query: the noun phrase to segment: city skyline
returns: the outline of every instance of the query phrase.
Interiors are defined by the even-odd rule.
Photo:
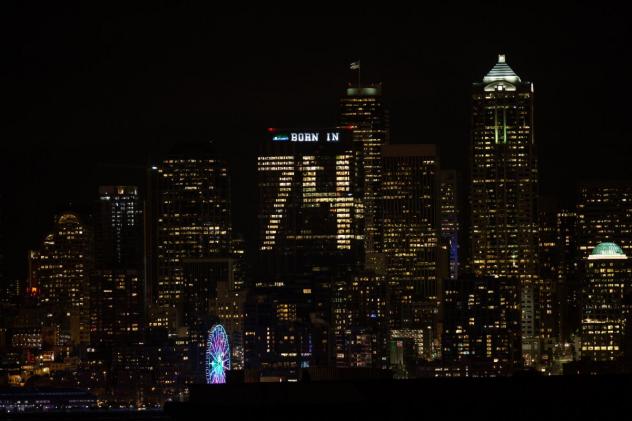
[[[626,178],[625,163],[632,155],[624,139],[630,135],[625,122],[627,85],[605,90],[601,84],[630,69],[632,58],[623,41],[628,30],[614,9],[578,7],[568,9],[558,6],[541,15],[537,8],[502,7],[486,13],[475,8],[445,14],[436,9],[437,22],[430,20],[433,10],[407,18],[366,15],[366,21],[382,24],[368,27],[365,37],[354,35],[361,26],[342,17],[256,19],[253,14],[220,22],[203,8],[143,9],[107,14],[75,9],[44,10],[31,16],[16,32],[32,31],[9,49],[13,57],[4,76],[10,85],[9,96],[15,100],[8,130],[14,142],[2,142],[2,175],[22,181],[3,185],[3,198],[21,206],[4,209],[5,239],[18,247],[7,250],[7,275],[23,278],[27,268],[18,260],[39,243],[54,214],[65,211],[69,203],[84,211],[93,200],[95,186],[113,184],[142,186],[145,167],[159,160],[178,142],[213,139],[219,152],[227,158],[236,190],[253,192],[257,144],[267,126],[328,127],[336,124],[340,92],[358,80],[348,63],[361,60],[363,83],[382,82],[384,100],[392,111],[391,138],[392,143],[438,143],[444,167],[465,170],[469,132],[469,85],[487,72],[502,52],[525,79],[534,82],[538,95],[535,117],[540,158],[541,191],[548,196],[560,193],[562,202],[572,202],[574,186],[579,180]],[[249,228],[253,217],[241,195],[233,193],[235,230],[251,240],[255,234]],[[314,24],[329,21],[340,32],[302,31],[296,39],[287,38],[277,23],[298,26],[300,21]],[[494,18],[519,11],[516,26]],[[475,16],[495,24],[476,27],[465,16]],[[538,33],[530,35],[526,25],[538,16]],[[162,25],[173,18],[174,30],[161,31]],[[18,20],[26,18],[29,9],[16,10]],[[219,46],[217,34],[232,34]],[[563,155],[572,148],[575,157],[568,161]],[[434,32],[443,36],[429,38]],[[197,10],[199,18],[190,18]]]
[[[0,143],[0,347],[0,412],[151,410],[173,418],[218,403],[231,410],[236,395],[243,415],[261,403],[280,407],[316,403],[315,411],[335,412],[338,404],[369,414],[376,394],[383,393],[389,413],[411,409],[449,384],[472,391],[440,400],[444,414],[464,409],[480,396],[522,408],[528,384],[541,384],[538,393],[589,375],[596,381],[559,389],[581,401],[608,375],[629,380],[632,375],[632,200],[630,86],[621,78],[632,71],[631,27],[615,8],[559,5],[547,8],[495,4],[450,10],[429,6],[396,17],[372,8],[355,15],[259,16],[254,9],[237,16],[218,16],[208,5],[113,9],[16,7],[10,28],[21,37],[7,49],[13,59],[2,76],[9,87],[9,140]]]

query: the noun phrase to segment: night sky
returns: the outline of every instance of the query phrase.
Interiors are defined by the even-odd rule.
[[[2,96],[5,104],[0,151],[5,272],[12,277],[25,277],[27,249],[36,247],[52,225],[54,213],[71,208],[88,215],[99,184],[143,184],[143,169],[179,142],[213,140],[219,153],[228,160],[233,182],[233,217],[235,230],[251,239],[254,226],[255,158],[266,127],[335,126],[339,99],[354,76],[348,63],[361,59],[363,80],[383,82],[385,100],[391,109],[392,143],[438,143],[443,167],[465,170],[469,132],[470,87],[493,66],[500,51],[519,76],[535,83],[535,122],[542,194],[559,197],[563,204],[571,203],[578,180],[630,179],[632,110],[632,56],[630,15],[622,10],[566,4],[537,9],[527,6],[506,8],[495,2],[462,10],[455,6],[439,11],[424,7],[387,12],[374,8],[343,16],[311,16],[259,15],[253,10],[232,16],[218,16],[211,1],[206,6],[140,7],[135,9],[91,8],[57,9],[58,5],[1,6]]]

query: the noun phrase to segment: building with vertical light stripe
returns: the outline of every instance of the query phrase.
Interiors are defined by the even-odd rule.
[[[522,301],[522,336],[526,363],[531,364],[538,354],[537,309],[535,289],[538,285],[538,254],[537,195],[538,175],[533,125],[533,84],[522,80],[506,63],[505,55],[500,54],[498,61],[481,82],[474,84],[472,98],[471,157],[471,232],[473,269],[477,276],[515,277],[520,281]]]

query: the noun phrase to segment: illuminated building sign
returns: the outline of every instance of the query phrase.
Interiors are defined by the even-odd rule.
[[[288,203],[292,200],[292,195],[298,195],[302,200],[298,204],[301,209],[318,208],[325,204],[329,205],[330,209],[336,220],[336,231],[328,234],[330,239],[335,240],[337,249],[346,250],[351,248],[351,241],[354,237],[352,230],[352,226],[355,215],[353,211],[356,204],[353,197],[349,195],[351,190],[352,154],[348,153],[333,157],[332,165],[335,176],[335,181],[332,187],[336,190],[320,190],[317,182],[319,175],[327,171],[325,163],[327,158],[312,156],[267,156],[258,158],[258,171],[265,173],[277,173],[266,184],[275,185],[269,195],[264,212],[267,216],[268,222],[265,228],[263,243],[260,250],[271,250],[276,243],[277,235],[281,228],[282,219],[286,216]],[[296,235],[288,235],[286,239],[297,239]],[[298,237],[304,240],[310,237],[302,234]],[[321,238],[327,235],[323,233]]]
[[[272,140],[276,142],[339,142],[341,138],[341,133],[337,131],[326,131],[324,132],[292,132],[273,134]]]
[[[332,127],[328,128],[269,129],[264,153],[258,157],[257,169],[260,179],[259,183],[262,190],[262,202],[261,250],[273,250],[288,242],[296,241],[302,244],[326,242],[336,250],[351,250],[353,241],[362,237],[356,230],[363,216],[358,199],[355,195],[356,149],[362,146],[353,141],[353,129],[349,127]],[[324,217],[326,221],[313,222]]]

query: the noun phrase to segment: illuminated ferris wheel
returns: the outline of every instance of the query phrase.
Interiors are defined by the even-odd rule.
[[[226,383],[226,371],[230,370],[230,349],[228,336],[224,328],[221,324],[215,324],[212,328],[209,333],[207,341],[206,358],[206,380],[207,384],[221,384]]]

